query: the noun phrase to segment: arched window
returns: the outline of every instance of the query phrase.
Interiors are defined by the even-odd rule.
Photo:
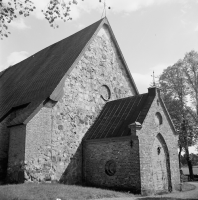
[[[158,112],[155,114],[155,121],[157,125],[161,125],[163,123],[161,114]]]

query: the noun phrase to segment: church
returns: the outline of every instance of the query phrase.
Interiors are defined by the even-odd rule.
[[[13,183],[34,182],[51,182],[56,181],[66,184],[76,184],[130,191],[143,194],[154,194],[173,191],[175,186],[180,183],[179,167],[177,151],[178,136],[171,119],[160,94],[160,89],[155,86],[148,88],[148,93],[140,95],[107,19],[104,18],[70,36],[40,51],[21,62],[0,72],[0,182],[6,180]]]

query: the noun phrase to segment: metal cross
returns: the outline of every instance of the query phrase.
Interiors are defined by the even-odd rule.
[[[153,75],[151,75],[153,78],[153,87],[155,87],[156,86],[155,79],[156,78],[158,77],[155,77],[154,72],[153,70]]]
[[[104,17],[106,17],[106,0],[104,0],[104,6],[103,11],[101,17],[102,19],[104,13]],[[99,0],[99,2],[102,2],[102,0]],[[111,7],[108,7],[108,9],[111,9]]]

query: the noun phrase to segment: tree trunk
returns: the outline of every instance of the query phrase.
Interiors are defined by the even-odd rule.
[[[181,156],[182,148],[183,147],[179,146],[179,152],[178,156],[179,162],[179,169],[181,169]]]
[[[186,154],[186,158],[189,170],[190,180],[194,180],[193,169],[192,164],[189,153],[188,147],[189,146],[185,147]]]

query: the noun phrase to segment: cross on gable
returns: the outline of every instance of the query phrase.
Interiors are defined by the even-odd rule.
[[[155,77],[154,72],[154,70],[152,75],[151,75],[153,78],[153,84],[152,82],[153,85],[151,86],[155,87],[156,86],[155,79],[156,78],[158,77]]]
[[[103,13],[102,11],[101,19],[103,18],[103,14],[105,18],[106,16],[106,8],[107,4],[106,6],[106,0],[104,0],[104,1],[103,5],[104,3]],[[100,4],[102,1],[103,0],[99,0]],[[111,9],[111,7],[108,7],[108,9]]]

